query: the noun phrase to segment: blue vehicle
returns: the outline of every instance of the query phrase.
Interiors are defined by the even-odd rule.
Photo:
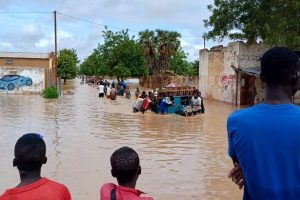
[[[32,79],[30,77],[26,77],[18,75],[4,75],[0,80],[0,89],[5,90],[13,91],[16,87],[23,86],[31,86],[32,84]]]

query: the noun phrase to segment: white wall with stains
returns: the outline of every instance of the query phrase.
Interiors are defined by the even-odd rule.
[[[26,77],[30,77],[32,80],[32,85],[30,86],[15,86],[17,87],[13,90],[9,91],[8,90],[0,89],[0,93],[15,93],[19,94],[26,93],[30,94],[33,93],[42,93],[45,88],[45,71],[44,67],[18,67],[0,66],[0,78],[1,78],[6,75],[18,75]]]
[[[200,50],[199,61],[199,88],[203,95],[205,97],[220,101],[234,104],[236,100],[236,75],[232,67],[238,68],[243,67],[254,67],[260,65],[260,61],[262,54],[269,48],[262,44],[247,45],[242,42],[233,42],[229,43],[227,47],[219,46],[214,47],[209,50],[205,49]],[[257,83],[257,87],[258,93],[262,93],[263,89],[262,84]],[[239,105],[240,93],[240,82],[238,82],[238,95],[238,103]],[[238,76],[237,81],[241,80]]]

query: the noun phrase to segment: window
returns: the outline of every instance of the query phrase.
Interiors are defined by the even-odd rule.
[[[10,81],[11,76],[7,75],[4,76],[0,79],[3,81]]]
[[[8,64],[12,65],[13,63],[13,59],[6,59],[6,64]]]

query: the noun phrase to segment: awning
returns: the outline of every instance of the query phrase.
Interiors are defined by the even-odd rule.
[[[260,77],[261,69],[261,67],[259,66],[255,66],[257,67],[252,67],[244,68],[246,67],[237,68],[237,72],[238,70],[241,74],[242,73],[258,77]]]

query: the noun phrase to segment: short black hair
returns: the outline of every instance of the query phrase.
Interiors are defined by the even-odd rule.
[[[281,84],[288,83],[289,79],[292,75],[296,73],[296,66],[299,60],[299,56],[293,51],[287,48],[283,47],[274,47],[265,52],[261,60],[261,77],[265,79],[265,81],[269,84]]]
[[[14,152],[15,158],[15,164],[18,168],[20,170],[28,171],[39,170],[41,167],[43,163],[44,165],[46,158],[46,145],[41,135],[34,133],[28,133],[19,138],[15,146]]]
[[[112,155],[110,159],[112,170],[112,175],[117,178],[118,182],[123,183],[127,183],[133,180],[136,175],[139,174],[140,166],[140,162],[139,157],[136,151],[133,149],[129,147],[123,147],[118,149],[112,154]]]

